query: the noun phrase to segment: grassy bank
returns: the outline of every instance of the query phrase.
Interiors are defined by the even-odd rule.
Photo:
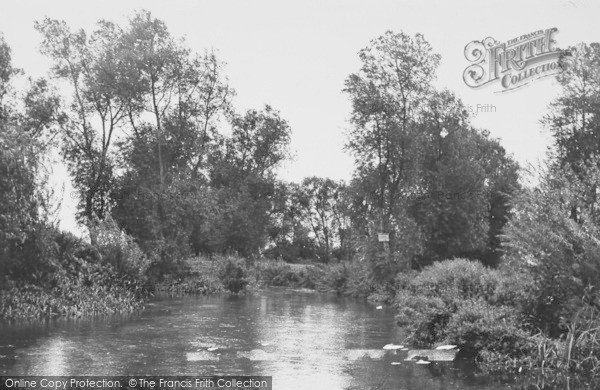
[[[269,287],[282,287],[318,289],[322,284],[323,266],[308,264],[290,264],[279,261],[264,259],[251,261],[238,256],[226,255],[208,257],[196,257],[187,259],[184,264],[184,272],[176,278],[169,278],[159,284],[156,288],[156,292],[176,294],[202,294],[223,292],[239,294],[250,293],[257,289]]]
[[[124,285],[94,283],[90,285],[72,284],[57,286],[51,288],[29,283],[20,283],[12,281],[0,291],[0,318],[6,320],[33,319],[37,318],[63,316],[77,317],[90,315],[132,312],[142,307],[144,299],[142,295]]]
[[[96,245],[92,245],[68,233],[60,232],[51,228],[40,228],[23,247],[29,248],[29,252],[15,252],[11,260],[3,263],[2,278],[0,290],[0,319],[8,320],[23,319],[32,319],[49,316],[78,316],[127,312],[141,308],[144,300],[151,292],[150,279],[146,276],[151,262],[139,249],[129,237],[121,235],[119,231],[106,229],[99,235]]]
[[[27,274],[22,271],[24,264],[17,264],[14,271],[5,277],[0,290],[0,319],[9,320],[62,316],[72,317],[129,312],[140,309],[149,298],[155,295],[186,295],[222,293],[241,294],[250,293],[258,289],[273,286],[327,290],[325,266],[286,264],[280,261],[258,260],[253,262],[237,256],[194,257],[174,266],[170,266],[168,272],[164,272],[164,265],[159,261],[147,258],[127,236],[109,235],[93,246],[69,234],[53,232],[51,237],[45,237],[43,241],[52,244],[45,250],[44,269],[36,267],[38,272]]]
[[[184,263],[184,271],[176,277],[171,277],[162,282],[156,287],[156,291],[168,293],[199,294],[219,292],[240,293],[251,292],[256,289],[272,287],[283,287],[299,289],[313,289],[318,291],[365,298],[377,299],[377,289],[368,282],[363,264],[353,262],[329,264],[315,263],[302,264],[288,263],[279,260],[265,259],[248,260],[238,256],[230,255],[207,257],[196,257],[187,259]]]

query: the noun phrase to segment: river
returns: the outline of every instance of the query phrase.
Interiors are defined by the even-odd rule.
[[[377,310],[375,306],[352,299],[303,291],[279,290],[265,290],[250,296],[237,297],[225,296],[162,298],[149,303],[145,310],[135,314],[78,319],[59,319],[22,325],[0,324],[0,375],[272,375],[274,390],[319,389],[498,389],[506,387],[486,385],[474,379],[471,372],[457,363],[436,363],[420,365],[404,360],[406,352],[383,351],[382,346],[402,341],[400,330],[394,323],[393,311],[389,309]]]

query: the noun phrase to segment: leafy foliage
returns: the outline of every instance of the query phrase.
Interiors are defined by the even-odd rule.
[[[499,235],[509,216],[508,198],[517,187],[517,166],[496,140],[490,139],[488,132],[476,130],[471,126],[467,110],[460,100],[449,91],[436,91],[431,84],[440,58],[420,34],[411,37],[403,33],[388,32],[373,41],[359,53],[362,64],[361,70],[347,79],[345,91],[349,94],[353,105],[347,148],[355,158],[355,171],[352,185],[354,231],[361,231],[362,255],[372,261],[372,276],[381,284],[388,286],[398,272],[409,267],[422,267],[438,260],[459,256],[479,259],[490,265],[498,265]],[[377,243],[376,236],[380,232],[389,233],[390,244]]]
[[[232,256],[228,256],[220,261],[220,268],[218,272],[219,277],[225,289],[230,292],[236,294],[243,292],[250,283],[247,266],[245,260],[243,259]]]
[[[594,295],[597,296],[597,282],[600,277],[599,245],[597,237],[600,233],[593,217],[583,208],[579,209],[578,222],[572,219],[571,208],[581,200],[577,190],[578,186],[572,175],[568,181],[569,172],[556,171],[548,174],[536,189],[524,191],[515,203],[516,211],[506,230],[507,250],[505,260],[508,267],[525,270],[535,277],[536,285],[536,306],[533,314],[539,327],[555,337],[565,330],[561,328],[562,321],[571,318],[578,309],[578,302],[585,294],[586,289],[591,287]]]
[[[398,309],[397,322],[408,330],[410,340],[420,345],[429,346],[440,343],[458,344],[462,355],[483,359],[490,354],[500,354],[514,358],[526,358],[531,351],[531,345],[527,328],[526,315],[531,299],[532,281],[527,274],[515,274],[485,268],[481,263],[460,259],[439,262],[427,267],[415,275],[404,275],[398,278],[398,291],[394,302]]]

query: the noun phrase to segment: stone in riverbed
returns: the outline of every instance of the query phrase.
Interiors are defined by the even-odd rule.
[[[441,361],[454,361],[459,350],[459,349],[442,350],[436,349],[430,349],[428,350],[412,350],[408,351],[406,360],[416,360]]]
[[[383,347],[384,350],[396,350],[404,348],[404,346],[402,345],[388,344]]]
[[[437,350],[450,350],[455,349],[458,347],[455,345],[442,345],[435,348]]]
[[[356,349],[355,349],[349,349],[345,351],[345,356],[347,360],[354,361],[366,358],[369,358],[373,360],[378,360],[383,359],[384,355],[385,355],[385,351],[381,350]]]

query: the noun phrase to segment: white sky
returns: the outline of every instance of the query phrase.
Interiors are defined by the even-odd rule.
[[[520,163],[534,162],[543,157],[549,142],[539,123],[553,97],[558,93],[556,82],[551,78],[536,81],[528,86],[503,94],[496,94],[499,85],[473,90],[464,84],[462,74],[468,63],[463,54],[465,44],[491,36],[502,42],[536,30],[557,27],[556,41],[559,49],[581,42],[600,41],[600,0],[590,0],[418,1],[299,0],[295,1],[268,0],[154,1],[143,0],[63,1],[5,1],[0,14],[0,29],[13,51],[13,63],[32,77],[45,76],[50,68],[49,62],[39,53],[40,35],[33,29],[33,22],[46,16],[66,20],[70,26],[91,29],[96,21],[102,18],[124,23],[134,10],[145,8],[164,21],[174,36],[185,36],[188,46],[199,52],[210,47],[218,50],[219,58],[227,63],[226,72],[237,94],[234,104],[240,110],[271,104],[292,126],[292,149],[296,157],[280,170],[280,178],[295,181],[314,175],[348,180],[352,172],[352,158],[342,151],[350,110],[349,100],[341,91],[346,77],[359,69],[358,51],[387,30],[422,33],[442,59],[435,85],[451,89],[468,105],[493,104],[497,112],[481,113],[472,121],[476,126],[488,129]],[[75,228],[73,217],[74,204],[69,195],[70,187],[65,171],[59,168],[57,183],[66,182],[66,191],[61,214],[61,227],[71,230]]]

